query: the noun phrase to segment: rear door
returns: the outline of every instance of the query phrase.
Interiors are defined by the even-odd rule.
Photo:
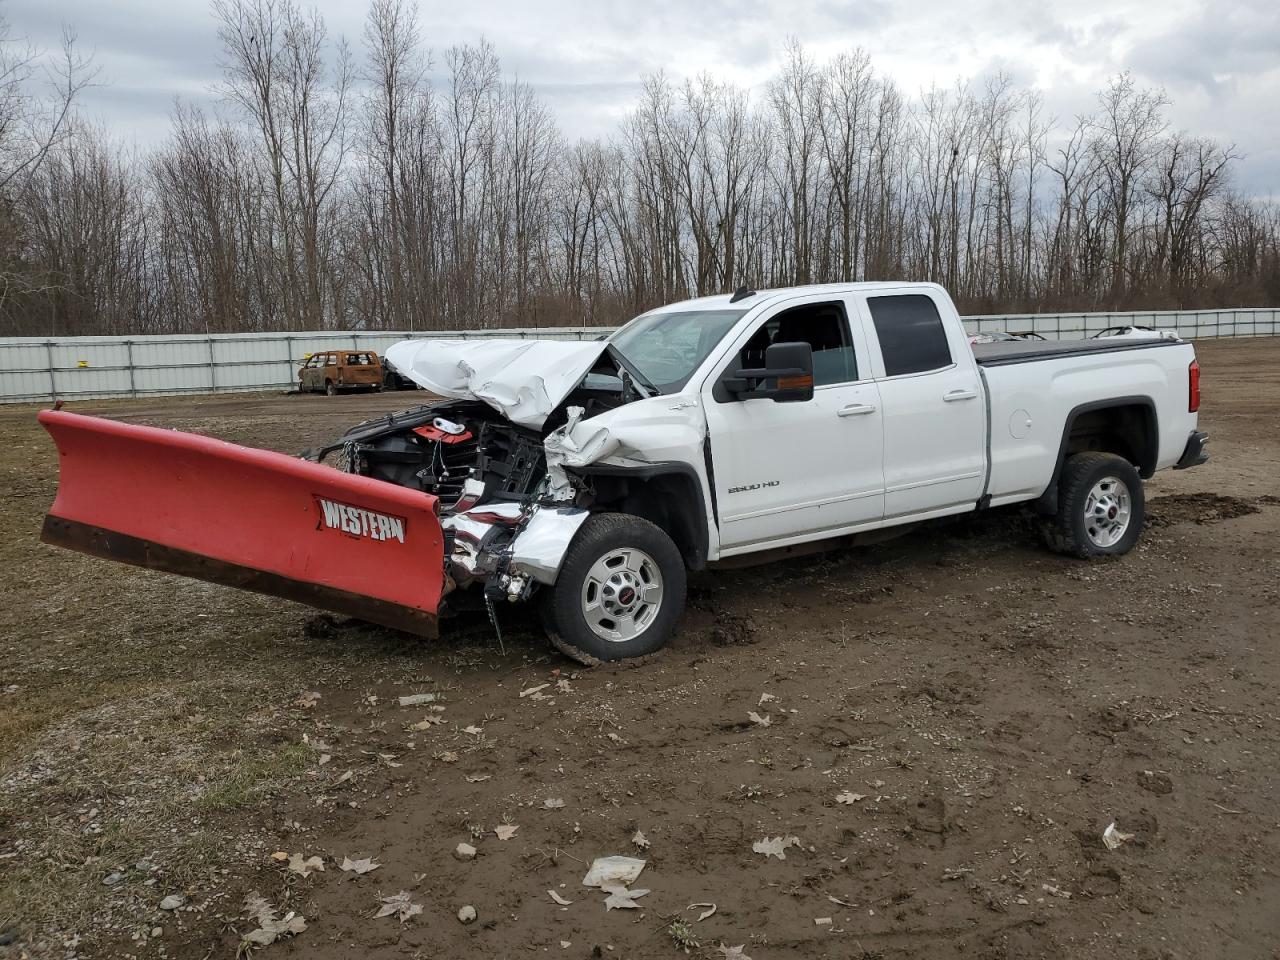
[[[856,297],[870,348],[884,419],[885,518],[940,511],[953,513],[957,507],[975,505],[982,493],[985,477],[986,408],[978,371],[959,323],[944,324],[943,315],[954,316],[954,308],[930,291],[907,287],[902,291]]]
[[[794,298],[767,312],[736,339],[733,354],[704,385],[703,398],[710,440],[722,555],[740,553],[771,541],[817,539],[826,533],[880,520],[883,512],[882,421],[878,396],[861,331],[848,323],[846,299],[829,295]],[[768,398],[737,399],[726,392],[720,381],[741,367],[763,367],[764,351],[771,343],[808,341],[814,352],[814,395],[810,401],[780,403]]]

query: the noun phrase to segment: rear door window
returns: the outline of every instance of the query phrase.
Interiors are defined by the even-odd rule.
[[[926,372],[951,366],[953,362],[944,325],[933,299],[926,295],[903,295],[868,297],[867,302],[879,342],[887,376]]]

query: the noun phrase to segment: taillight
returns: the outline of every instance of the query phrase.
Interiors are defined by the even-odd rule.
[[[1200,367],[1198,361],[1193,359],[1188,368],[1189,379],[1188,412],[1197,412],[1199,408],[1201,399],[1200,388]]]

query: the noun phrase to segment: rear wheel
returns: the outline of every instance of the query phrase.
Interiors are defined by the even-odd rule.
[[[325,385],[325,391],[326,395],[332,397],[337,395],[337,389],[335,383],[331,380],[328,380]]]
[[[1128,461],[1114,454],[1091,452],[1073,455],[1065,462],[1059,482],[1059,504],[1057,513],[1046,522],[1045,537],[1049,546],[1058,552],[1083,558],[1125,554],[1137,543],[1145,518],[1144,485],[1135,467]]]
[[[648,521],[626,514],[601,514],[588,518],[571,543],[554,586],[545,592],[542,613],[545,627],[553,645],[571,658],[587,664],[642,656],[660,649],[669,638],[684,606],[686,579],[684,561],[667,533]]]

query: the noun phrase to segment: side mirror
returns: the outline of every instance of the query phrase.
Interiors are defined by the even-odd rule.
[[[812,399],[814,390],[812,348],[807,342],[774,343],[765,350],[765,367],[738,370],[723,381],[729,393],[743,399],[756,397],[769,398],[777,402],[800,402]]]

